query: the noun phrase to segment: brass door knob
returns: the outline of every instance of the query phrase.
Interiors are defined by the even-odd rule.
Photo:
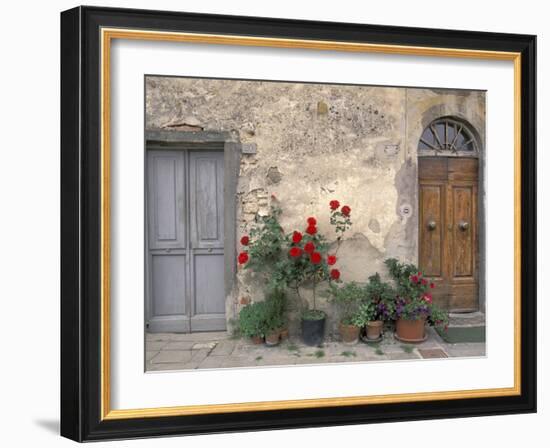
[[[429,220],[427,224],[427,228],[431,231],[435,230],[436,228],[436,222],[433,220]]]
[[[458,225],[460,229],[460,230],[464,231],[468,230],[469,226],[469,223],[465,221],[460,221]]]

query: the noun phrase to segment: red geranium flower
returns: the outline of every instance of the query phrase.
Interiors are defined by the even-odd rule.
[[[313,217],[309,217],[308,219],[307,217],[307,222],[309,225],[310,226],[315,226],[317,222],[315,218]]]
[[[311,235],[313,235],[317,233],[317,229],[315,225],[311,225],[307,227],[306,232]]]
[[[310,254],[314,252],[315,250],[315,245],[311,242],[307,242],[304,246],[304,250],[305,252]]]
[[[425,294],[423,297],[424,300],[429,303],[432,303],[432,295],[430,294]]]
[[[348,216],[350,215],[351,209],[349,206],[346,205],[342,207],[341,211],[344,216]]]
[[[297,247],[293,247],[289,250],[289,254],[290,256],[295,258],[300,256],[302,253],[302,252],[301,248]]]
[[[340,204],[338,200],[331,200],[329,204],[331,209],[331,210],[335,210],[339,208]]]
[[[340,271],[337,269],[333,269],[330,271],[330,275],[332,279],[337,280],[340,278]]]
[[[300,232],[296,231],[294,231],[292,238],[293,243],[297,244],[301,241],[303,236],[302,235]]]
[[[310,261],[314,264],[318,264],[321,262],[322,258],[321,254],[318,252],[313,252],[310,257]]]
[[[416,275],[412,275],[410,278],[411,282],[416,283],[418,283],[418,276]]]
[[[430,288],[433,288],[431,289],[435,288],[435,285],[432,281],[430,284]]]
[[[426,285],[428,284],[428,281],[424,278],[421,279],[421,284],[425,286]]]
[[[240,241],[242,245],[246,246],[248,245],[250,241],[249,236],[246,236],[246,235],[242,237]]]
[[[334,255],[328,255],[327,260],[327,264],[330,265],[334,265],[336,263],[337,259],[338,258]]]
[[[241,252],[238,257],[238,260],[239,264],[244,264],[249,260],[249,256],[247,252]]]

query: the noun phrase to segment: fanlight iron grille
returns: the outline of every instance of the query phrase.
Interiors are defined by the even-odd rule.
[[[435,151],[436,153],[449,152],[454,154],[471,152],[474,156],[477,152],[475,139],[472,133],[466,124],[450,118],[441,118],[434,121],[427,126],[423,132],[419,142],[418,149],[422,151]]]

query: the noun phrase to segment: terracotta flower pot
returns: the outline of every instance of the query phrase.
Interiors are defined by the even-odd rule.
[[[418,342],[422,342],[426,339],[425,324],[426,318],[420,318],[416,320],[400,319],[396,320],[396,336],[400,341],[413,343]]]
[[[342,338],[342,342],[346,344],[354,344],[358,342],[359,335],[360,329],[358,326],[339,323],[339,332]]]
[[[268,346],[275,346],[279,344],[280,338],[280,330],[275,330],[265,335],[265,344]]]
[[[366,328],[366,335],[367,339],[372,340],[377,340],[381,337],[382,333],[383,325],[383,321],[379,320],[375,321],[371,321],[367,323]]]
[[[250,338],[253,344],[258,345],[263,343],[263,337],[261,336],[254,336]]]

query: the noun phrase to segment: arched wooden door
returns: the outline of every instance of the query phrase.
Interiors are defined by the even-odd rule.
[[[436,284],[433,294],[435,302],[452,311],[464,312],[478,310],[478,199],[478,158],[440,157],[419,157],[419,264],[427,276],[433,277]]]

